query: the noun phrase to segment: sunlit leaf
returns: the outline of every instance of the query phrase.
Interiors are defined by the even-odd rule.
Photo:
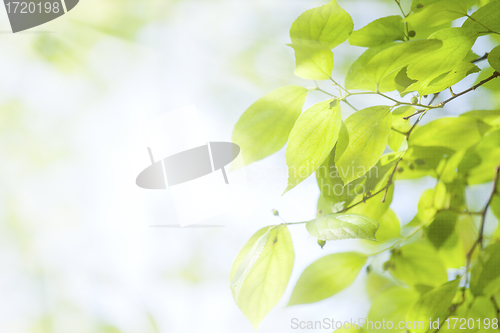
[[[489,127],[489,126],[479,121],[473,121],[464,117],[452,118],[448,117],[435,120],[415,130],[410,137],[409,145],[430,146],[438,146],[456,150],[461,150],[469,148],[481,140],[482,136]]]
[[[285,144],[292,129],[302,110],[303,105],[307,96],[307,89],[299,86],[286,86],[275,90],[260,99],[248,108],[238,121],[233,132],[232,141],[240,146],[245,164],[247,165],[270,155],[280,150]]]
[[[370,272],[367,274],[366,285],[366,291],[372,302],[380,293],[389,288],[396,286],[396,282],[388,276],[384,275],[374,272]]]
[[[426,235],[429,240],[434,246],[437,249],[441,248],[454,231],[458,216],[456,212],[450,211],[442,211],[437,213],[433,221],[425,230]]]
[[[404,24],[401,16],[396,15],[380,18],[370,23],[361,29],[353,32],[349,38],[349,44],[366,47],[378,46],[390,42],[398,40],[404,40]]]
[[[429,330],[428,323],[430,317],[434,321],[443,321],[447,316],[453,299],[457,290],[460,279],[457,279],[446,283],[424,294],[410,310],[407,316],[407,320],[413,322],[421,322],[425,323],[419,327],[414,327],[412,332],[426,332]]]
[[[393,42],[382,46],[374,47],[368,49],[352,64],[346,76],[345,82],[345,86],[347,89],[354,90],[377,91],[377,85],[369,79],[366,73],[367,64],[373,57],[382,51],[394,45]],[[385,92],[392,91],[396,89],[394,78],[398,72],[394,72],[386,77],[379,83],[378,88],[379,92]]]
[[[374,106],[359,111],[350,116],[345,122],[348,133],[348,143],[344,137],[340,137],[339,146],[346,147],[345,150],[336,152],[335,162],[337,167],[340,171],[340,176],[346,184],[360,177],[376,164],[382,155],[387,145],[389,133],[391,129],[392,117],[389,106]]]
[[[392,209],[387,209],[383,216],[379,221],[380,227],[376,234],[376,238],[377,238],[379,242],[383,242],[401,236],[400,227],[400,223],[398,218],[395,213]]]
[[[426,4],[425,1],[420,1],[421,8],[419,9],[413,6],[413,13],[406,18],[406,22],[414,26],[421,26],[434,27],[454,20],[467,15],[467,10],[469,6],[463,1],[451,0],[442,0]]]
[[[491,67],[495,69],[498,72],[500,72],[500,46],[497,46],[491,50],[488,56],[488,61]]]
[[[368,217],[359,214],[343,213],[339,213],[337,214],[332,214],[324,215],[316,219],[307,222],[306,227],[308,231],[312,236],[322,240],[339,240],[356,238],[374,240],[376,241],[375,234],[379,227],[378,222]]]
[[[410,64],[415,63],[422,59],[427,57],[429,53],[438,49],[442,46],[442,42],[436,39],[430,39],[428,40],[418,40],[401,43],[397,43],[393,46],[378,53],[369,60],[366,66],[366,73],[369,79],[374,83],[378,83],[390,74],[398,71]],[[408,77],[413,78],[409,72]]]
[[[329,155],[335,144],[339,135],[341,124],[340,106],[338,100],[328,100],[314,105],[305,111],[296,122],[289,136],[289,141],[286,152],[286,158],[289,176],[288,181],[288,185],[285,192],[290,190],[317,170]]]
[[[292,271],[294,259],[294,253],[292,243],[288,229],[284,226],[262,228],[254,235],[241,250],[234,262],[231,271],[231,287],[235,301],[240,309],[256,329],[265,317],[281,298],[285,290]]]
[[[420,242],[405,245],[393,252],[389,261],[384,264],[384,268],[390,272],[394,277],[403,281],[411,286],[423,285],[430,286],[439,286],[447,281],[447,275],[446,270],[442,262],[433,247],[425,243]]]
[[[329,4],[308,10],[301,14],[293,23],[290,30],[290,36],[293,44],[303,44],[307,45],[316,44],[320,44],[326,46],[331,49],[347,40],[353,28],[353,23],[349,14],[338,5],[336,0],[332,0]]]
[[[328,255],[319,259],[306,268],[297,282],[288,305],[304,304],[317,302],[330,297],[352,284],[367,260],[367,256],[363,254],[355,252],[346,252]]]
[[[441,41],[443,46],[437,50],[428,51],[425,56],[413,62],[409,63],[407,70],[408,77],[419,81],[407,87],[406,91],[417,91],[422,95],[427,93],[438,92],[434,89],[429,89],[426,91],[427,86],[436,83],[433,81],[441,77],[440,76],[453,70],[457,70],[458,67],[470,51],[478,36],[475,32],[468,29],[456,28],[442,29],[431,35],[428,40]],[[470,71],[474,67],[469,67],[466,72]],[[465,70],[461,69],[462,73]]]
[[[325,80],[330,78],[333,68],[333,53],[328,47],[320,44],[307,45],[297,44],[289,44],[295,51],[295,57],[296,61],[295,74],[299,77],[312,80]]]
[[[470,289],[475,296],[490,296],[500,292],[500,243],[496,243],[487,247],[480,253],[472,267],[471,272]]]
[[[491,2],[480,8],[469,17],[464,23],[462,27],[472,30],[478,33],[487,33],[491,31],[500,32],[500,20],[497,18],[500,17],[500,1],[491,1]]]
[[[377,295],[373,302],[367,317],[371,321],[377,321],[382,322],[384,319],[386,322],[391,321],[394,323],[398,323],[402,321],[406,321],[406,316],[408,311],[418,299],[419,295],[415,290],[399,286],[394,286],[383,291]],[[366,327],[367,332],[380,332],[384,333],[395,332],[399,333],[407,331],[405,329],[398,329],[397,324],[391,329],[384,327],[377,328],[373,325]]]

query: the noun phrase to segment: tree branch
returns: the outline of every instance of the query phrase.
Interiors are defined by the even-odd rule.
[[[454,95],[446,100],[432,107],[428,106],[427,109],[422,110],[418,110],[418,111],[408,116],[403,118],[404,119],[406,120],[410,118],[426,111],[430,108],[442,108],[442,107],[456,98],[476,89],[481,86],[494,79],[500,76],[500,73],[495,71],[491,76],[483,80],[474,86]]]
[[[487,58],[489,54],[490,53],[485,53],[483,56],[476,59],[470,62],[473,63],[474,63],[487,59]]]
[[[479,245],[482,251],[483,247],[483,236],[485,224],[486,216],[488,209],[491,204],[494,197],[497,193],[497,189],[499,182],[500,164],[495,171],[495,177],[493,183],[493,189],[487,202],[484,208],[481,212],[481,220],[480,229],[478,237],[467,254],[466,259],[466,270],[465,268],[466,281],[465,286],[467,286],[469,282],[469,277],[468,272],[470,269],[472,256],[475,249]],[[465,298],[465,288],[463,294],[463,301]]]

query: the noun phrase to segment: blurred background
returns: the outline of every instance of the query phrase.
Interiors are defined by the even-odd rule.
[[[270,212],[276,208],[287,222],[314,219],[319,191],[313,176],[283,197],[287,178],[284,151],[246,168],[248,191],[244,209],[212,219],[210,224],[224,225],[218,228],[169,228],[164,226],[178,223],[171,195],[168,191],[148,191],[135,186],[136,174],[150,163],[146,148],[137,145],[137,128],[150,119],[168,111],[195,104],[208,133],[209,141],[230,141],[232,128],[243,111],[260,97],[278,87],[291,84],[313,87],[315,83],[294,77],[293,49],[287,47],[289,26],[303,11],[329,2],[312,0],[263,0],[245,1],[223,0],[81,0],[76,8],[63,17],[25,32],[12,34],[5,10],[0,13],[0,148],[0,333],[110,333],[253,332],[252,328],[234,303],[229,285],[229,273],[233,259],[252,234],[262,227],[282,222]],[[355,319],[366,315],[370,305],[361,275],[352,287],[327,300],[311,305],[286,307],[292,288],[303,269],[324,254],[360,247],[355,241],[328,243],[323,251],[301,225],[290,227],[295,249],[296,261],[288,289],[281,302],[262,323],[260,332],[293,332],[290,320]],[[436,183],[431,179],[398,182],[392,206],[404,224],[416,213],[419,194]],[[350,13],[358,29],[380,16],[400,14],[394,1],[339,0],[339,4]],[[451,114],[498,105],[499,97],[489,92],[499,88],[492,84],[441,112]],[[334,78],[342,82],[351,63],[364,50],[344,44],[335,50]],[[478,187],[471,192],[471,209],[482,206],[484,188]],[[473,49],[481,56],[495,44],[483,37]],[[326,98],[320,92],[311,92],[306,102],[306,107]],[[359,108],[378,102],[366,97],[351,100]],[[470,75],[455,91],[473,84],[478,76]],[[336,93],[330,84],[322,84],[323,88]],[[354,111],[345,107],[343,119]]]

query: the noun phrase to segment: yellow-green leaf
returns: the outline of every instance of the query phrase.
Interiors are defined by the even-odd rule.
[[[330,297],[352,284],[367,260],[367,256],[363,254],[355,252],[348,252],[344,253],[337,253],[325,256],[316,261],[306,268],[300,277],[294,289],[288,305],[304,304],[317,302]]]
[[[500,46],[497,46],[491,50],[488,56],[488,61],[491,67],[495,69],[498,72],[500,72]]]
[[[288,185],[285,192],[290,190],[317,170],[330,153],[338,139],[341,123],[340,106],[338,100],[328,100],[316,104],[305,111],[296,122],[289,136],[289,141],[286,152],[286,159],[288,167]]]
[[[377,19],[361,29],[353,32],[349,38],[349,44],[366,47],[371,47],[380,45],[397,40],[404,40],[404,25],[402,17],[397,15]]]
[[[470,289],[475,296],[490,296],[500,292],[500,243],[494,243],[483,250],[479,255],[476,262],[472,265],[471,274]]]
[[[334,63],[332,51],[326,46],[319,44],[308,45],[296,44],[289,44],[295,51],[296,66],[295,69],[295,75],[304,79],[317,80],[325,80],[330,79]]]
[[[489,127],[489,126],[479,121],[466,117],[449,117],[435,120],[415,130],[410,137],[409,144],[411,146],[415,145],[428,147],[431,146],[436,146],[448,148],[457,151],[467,149],[480,141],[484,133]]]
[[[320,44],[326,46],[331,49],[347,40],[353,28],[353,23],[349,14],[338,5],[336,0],[332,0],[329,4],[308,10],[301,14],[293,23],[290,30],[290,36],[293,44],[303,44],[307,45],[316,44]]]
[[[346,184],[360,177],[376,164],[382,155],[387,145],[389,133],[391,129],[392,117],[389,106],[374,106],[356,112],[346,119],[345,124],[348,134],[348,139],[341,135],[338,146],[346,148],[342,151],[336,151],[335,163],[340,172],[341,177]]]
[[[306,227],[308,231],[312,236],[322,240],[334,240],[353,239],[355,238],[372,240],[376,241],[375,234],[379,227],[378,222],[369,217],[357,214],[345,213],[340,213],[336,214],[328,214],[307,222]]]
[[[365,71],[369,79],[374,83],[378,84],[386,77],[392,73],[396,72],[395,74],[404,67],[419,60],[429,54],[429,52],[437,50],[442,46],[442,42],[436,39],[430,39],[428,40],[418,40],[401,43],[397,43],[393,46],[378,53],[367,63]],[[408,72],[408,76],[412,77]]]
[[[384,268],[390,272],[394,277],[405,282],[410,286],[416,286],[420,285],[431,286],[439,286],[447,281],[447,273],[444,265],[440,259],[435,249],[429,244],[418,242],[420,243],[413,243],[402,246],[400,249],[394,250],[389,261],[384,264]]]
[[[285,225],[276,227],[267,227],[260,230],[253,236],[242,249],[233,263],[230,276],[232,292],[237,305],[256,330],[261,322],[281,298],[285,290],[292,271],[294,259],[294,253],[290,234]]]
[[[480,8],[469,17],[464,23],[461,27],[473,30],[477,33],[487,33],[491,31],[496,32],[500,32],[500,20],[498,19],[500,16],[500,1],[496,0],[491,2]]]
[[[286,86],[277,89],[263,97],[250,106],[241,117],[236,124],[233,132],[232,141],[240,146],[244,161],[246,165],[266,157],[278,151],[284,146],[295,123],[301,113],[303,105],[307,96],[307,89],[299,86]]]
[[[419,333],[428,332],[429,328],[428,324],[430,318],[434,321],[438,321],[442,322],[447,316],[453,299],[456,293],[460,279],[457,279],[446,283],[426,293],[422,296],[420,298],[410,310],[407,316],[407,320],[413,322],[423,322],[425,325],[418,325],[421,327],[414,327],[412,332]]]

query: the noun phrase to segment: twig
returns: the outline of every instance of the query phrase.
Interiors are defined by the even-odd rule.
[[[339,213],[342,213],[351,209],[358,205],[367,202],[365,201],[375,196],[384,191],[388,188],[389,184],[373,194],[368,195],[361,200],[341,210]]]
[[[489,54],[490,53],[485,53],[483,56],[471,61],[471,63],[474,63],[487,59],[487,58]]]
[[[481,222],[479,234],[477,240],[473,244],[466,256],[466,267],[465,271],[466,279],[465,286],[467,286],[469,282],[469,277],[468,272],[470,268],[471,264],[472,254],[473,256],[474,251],[479,244],[482,251],[483,247],[483,236],[485,224],[486,216],[488,209],[491,204],[494,197],[497,193],[497,189],[499,182],[500,164],[495,171],[495,177],[493,183],[493,189],[487,202],[484,208],[481,212]],[[465,297],[465,288],[462,295],[464,301]]]
[[[358,111],[360,111],[345,99],[340,100],[349,106],[357,112]]]
[[[500,76],[500,73],[495,71],[491,76],[486,79],[483,80],[477,84],[472,87],[461,92],[438,104],[438,106],[442,107],[446,104],[458,97],[476,89],[477,88],[481,86],[495,78]]]
[[[442,107],[456,98],[469,92],[474,90],[495,78],[500,76],[500,73],[495,71],[491,76],[483,80],[474,86],[454,95],[448,99],[434,106],[429,106],[427,107],[428,109],[420,110],[410,115],[411,116],[404,117],[406,120],[414,116],[427,111],[429,108],[442,108]]]

